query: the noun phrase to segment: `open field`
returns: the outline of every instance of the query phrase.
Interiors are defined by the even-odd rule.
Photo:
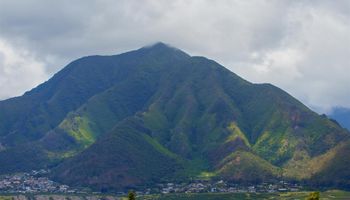
[[[238,200],[247,199],[258,200],[267,199],[272,200],[276,199],[281,200],[304,200],[308,196],[309,192],[290,192],[286,193],[262,194],[243,193],[239,194],[240,193],[229,194],[231,193],[219,194],[221,193],[203,194],[178,194],[160,195],[156,195],[141,197],[138,199],[147,200]],[[326,192],[322,192],[320,196],[321,196],[321,200],[350,200],[350,192],[338,191],[328,191]]]
[[[308,196],[309,192],[287,192],[285,193],[262,194],[248,193],[217,193],[183,194],[160,194],[154,195],[140,196],[135,199],[139,200],[242,200],[246,199],[257,200],[261,200],[265,199],[270,200],[304,200]],[[124,198],[108,195],[67,195],[49,194],[41,195],[43,194],[37,195],[0,195],[0,200],[101,200],[125,200],[128,198]],[[321,200],[350,200],[350,192],[336,190],[331,191],[321,192]]]

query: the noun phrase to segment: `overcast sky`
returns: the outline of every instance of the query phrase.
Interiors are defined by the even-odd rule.
[[[326,112],[337,106],[350,107],[350,0],[321,0],[317,1],[301,0],[185,0],[100,0],[96,1],[86,0],[28,0],[22,1],[0,0],[0,100],[19,95],[46,80],[71,61],[80,57],[93,54],[116,54],[161,41],[181,49],[192,55],[201,55],[215,60],[249,81],[257,83],[269,82],[285,90],[312,108],[321,113]]]

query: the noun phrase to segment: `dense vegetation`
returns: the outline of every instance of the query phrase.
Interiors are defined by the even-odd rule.
[[[327,117],[318,115],[282,90],[269,84],[253,84],[248,82],[211,60],[201,57],[192,57],[177,49],[159,43],[153,46],[114,56],[91,56],[74,61],[48,81],[22,96],[0,102],[0,172],[5,173],[40,168],[52,168],[52,177],[59,181],[78,186],[89,186],[101,190],[124,189],[152,184],[164,181],[181,181],[200,177],[204,174],[237,182],[256,182],[277,179],[282,177],[295,180],[311,181],[316,185],[350,187],[348,172],[350,158],[337,156],[347,154],[349,146],[349,132]],[[332,181],[332,177],[337,177],[337,182]],[[332,176],[323,176],[328,173]]]

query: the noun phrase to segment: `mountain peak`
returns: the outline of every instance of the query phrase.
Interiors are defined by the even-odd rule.
[[[166,43],[160,42],[156,42],[156,43],[146,46],[140,49],[143,50],[152,52],[163,53],[170,53],[178,56],[185,57],[190,57],[190,55],[183,51]]]
[[[84,186],[99,190],[121,190],[140,187],[149,187],[167,181],[190,181],[194,177],[202,177],[203,170],[214,175],[212,180],[219,179],[232,182],[253,183],[275,181],[280,179],[313,181],[313,176],[321,178],[314,183],[341,185],[350,188],[350,156],[350,133],[326,118],[317,115],[288,94],[271,85],[261,84],[250,84],[212,60],[196,56],[191,57],[182,51],[164,43],[159,42],[152,45],[114,56],[92,56],[75,61],[29,94],[6,101],[0,101],[0,174],[20,172],[44,168],[52,170],[50,175],[55,181],[78,187]],[[320,168],[312,168],[316,164],[320,163]]]
[[[145,46],[144,48],[175,48],[170,45],[163,42],[157,42],[155,43],[154,43],[150,45]]]

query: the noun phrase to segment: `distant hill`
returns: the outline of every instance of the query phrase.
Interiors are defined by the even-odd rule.
[[[342,108],[338,107],[333,110],[332,114],[330,114],[330,117],[338,121],[341,125],[349,130],[350,130],[350,109],[348,108]]]
[[[71,63],[46,82],[21,96],[0,102],[0,141],[2,148],[0,152],[0,172],[5,173],[42,168],[52,168],[52,176],[55,180],[75,186],[87,186],[101,190],[121,190],[133,187],[141,187],[163,182],[205,178],[222,179],[238,182],[254,182],[274,180],[281,178],[308,181],[318,185],[340,185],[346,187],[350,186],[348,175],[349,157],[338,157],[349,148],[349,132],[324,116],[320,116],[284,91],[270,84],[253,84],[241,78],[214,61],[203,57],[191,56],[180,50],[161,43],[115,56],[90,56],[79,59]],[[321,174],[334,173],[327,177],[320,179]],[[338,170],[331,171],[335,163]],[[332,177],[338,177],[336,183]]]

